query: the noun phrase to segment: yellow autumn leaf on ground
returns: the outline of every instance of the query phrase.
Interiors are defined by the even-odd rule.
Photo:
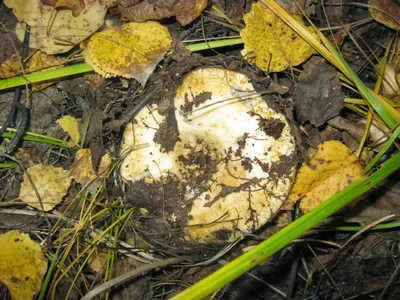
[[[45,166],[47,165],[38,164],[27,169],[28,172],[39,194],[44,207],[44,211],[51,211],[55,206],[61,202],[66,194],[71,183],[72,178],[69,176],[69,172],[60,167],[58,168],[51,165]],[[28,205],[41,210],[40,202],[30,182],[24,173],[24,180],[21,187],[19,198]]]
[[[247,62],[254,64],[263,71],[277,72],[282,71],[291,66],[296,66],[307,60],[314,52],[313,48],[304,40],[299,36],[275,14],[261,3],[259,2],[253,4],[250,12],[244,16],[246,26],[240,33],[244,43],[244,48],[242,54]],[[293,18],[302,23],[302,18],[293,14]],[[311,27],[308,27],[311,32],[313,31]]]
[[[25,33],[25,22],[31,26],[30,33],[30,42],[29,44],[31,48],[40,49],[49,54],[63,53],[69,50],[84,40],[96,31],[103,25],[104,19],[107,9],[103,0],[95,0],[85,1],[85,8],[78,16],[74,16],[70,10],[57,10],[56,8],[43,4],[41,0],[5,0],[4,2],[14,13],[19,21],[16,27],[16,33],[19,39],[23,41]]]
[[[369,11],[371,15],[376,21],[396,30],[400,30],[400,4],[399,0],[369,0]]]
[[[32,299],[41,289],[43,278],[47,270],[47,262],[39,245],[31,240],[28,234],[22,233],[17,230],[13,230],[1,235],[0,236],[0,279],[8,288],[14,300],[27,300]]]
[[[91,149],[86,148],[81,150],[77,151],[75,159],[70,169],[70,176],[74,178],[79,184],[85,185],[95,180],[99,177],[103,177],[111,165],[112,161],[110,155],[106,154],[101,158],[100,163],[98,170],[98,174],[93,170],[92,161],[92,154]]]
[[[66,58],[56,57],[45,53],[40,51],[36,51],[29,59],[26,63],[25,68],[25,73],[30,73],[34,72],[47,70],[54,69],[58,66],[60,66],[68,60]],[[12,77],[17,76],[21,73],[21,66],[20,59],[19,55],[14,54],[5,61],[0,67],[0,78],[8,78]]]
[[[313,156],[308,164],[304,164],[298,172],[295,183],[289,196],[289,200],[294,202],[301,199],[300,207],[303,212],[308,212],[321,203],[356,180],[363,178],[362,171],[362,167],[357,157],[353,154],[351,150],[338,141],[327,141],[318,147],[317,151]]]
[[[172,38],[167,28],[156,22],[150,21],[143,23],[128,23],[117,28],[110,29],[97,33],[92,36],[84,53],[86,62],[92,66],[95,71],[106,77],[121,76],[127,78],[134,78],[144,85],[158,63],[166,54],[172,43]]]
[[[66,115],[56,121],[62,128],[70,137],[72,141],[71,147],[78,145],[80,138],[79,126],[78,122],[74,117]]]

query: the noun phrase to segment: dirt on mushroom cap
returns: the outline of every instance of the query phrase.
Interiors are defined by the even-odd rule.
[[[198,69],[189,74],[177,91],[175,99],[168,105],[154,105],[145,108],[136,116],[135,121],[125,129],[122,153],[136,147],[126,155],[121,165],[121,174],[124,179],[133,181],[136,205],[145,207],[151,214],[158,216],[157,225],[162,223],[167,235],[173,235],[190,242],[202,243],[229,242],[241,237],[246,232],[252,232],[266,223],[279,209],[286,198],[293,180],[295,169],[293,159],[295,152],[294,140],[290,132],[290,128],[284,116],[269,108],[263,99],[256,93],[248,78],[242,74],[217,68]]]

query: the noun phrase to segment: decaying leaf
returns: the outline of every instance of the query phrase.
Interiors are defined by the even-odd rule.
[[[99,274],[104,274],[106,269],[107,263],[107,250],[105,249],[99,249],[93,253],[90,257],[88,263],[88,267],[89,265],[90,269]]]
[[[264,71],[276,72],[284,70],[291,66],[296,66],[307,60],[314,52],[313,48],[304,40],[299,36],[275,14],[261,3],[258,2],[253,4],[250,12],[244,16],[246,26],[240,33],[244,43],[244,49],[241,53],[249,63],[257,65],[257,67]],[[294,15],[293,18],[302,22],[302,17]],[[312,28],[308,27],[309,32],[313,32]]]
[[[68,51],[76,45],[87,38],[101,27],[104,21],[104,17],[107,10],[103,0],[85,0],[85,8],[77,17],[73,16],[70,10],[58,10],[53,7],[44,4],[39,0],[5,0],[4,2],[8,7],[12,9],[19,21],[15,31],[22,42],[25,34],[25,27],[24,22],[31,26],[30,33],[30,47],[41,50],[49,54],[62,53]]]
[[[300,207],[304,213],[311,210],[315,207],[353,182],[363,177],[362,172],[362,167],[357,157],[353,154],[351,150],[338,141],[327,141],[318,147],[317,151],[313,156],[308,164],[303,165],[298,172],[294,186],[288,199],[295,202],[301,199]]]
[[[85,5],[84,0],[41,0],[43,4],[45,4],[53,7],[58,10],[71,10],[74,17],[77,17],[85,7]]]
[[[92,159],[92,153],[90,149],[86,148],[81,150],[77,151],[75,159],[70,169],[70,176],[74,178],[78,182],[83,185],[85,185],[96,180],[98,178],[104,178],[104,175],[111,165],[112,161],[110,155],[106,154],[101,157],[98,174],[93,170]]]
[[[337,75],[336,69],[328,64],[325,59],[317,57],[312,57],[304,66],[304,71],[300,74],[299,81],[293,92],[293,97],[295,101],[296,112],[298,116],[303,122],[308,121],[317,127],[323,125],[326,121],[339,114],[344,104],[344,96],[341,90],[341,83]]]
[[[57,120],[57,122],[62,128],[70,137],[72,141],[72,145],[70,146],[75,146],[79,143],[80,137],[79,124],[77,120],[74,117],[66,115],[61,118]]]
[[[376,21],[396,30],[400,30],[400,2],[397,0],[369,0],[369,7],[370,5],[369,11],[371,15]]]
[[[396,67],[395,63],[390,62],[386,64],[381,88],[381,94],[386,97],[397,102],[400,98],[400,85],[399,78],[400,80],[399,74],[400,68],[396,68]]]
[[[53,69],[62,64],[66,62],[66,59],[53,56],[40,51],[36,51],[28,60],[25,65],[25,73],[28,73]],[[21,69],[20,58],[19,56],[14,54],[3,63],[0,67],[0,78],[8,78],[12,77],[17,76],[21,73]]]
[[[172,43],[172,38],[167,28],[156,22],[150,21],[143,23],[128,23],[120,27],[106,30],[98,33],[92,36],[84,53],[86,62],[92,66],[95,71],[106,77],[119,76],[127,78],[136,78],[143,86],[158,63],[166,54]]]
[[[60,167],[58,168],[51,165],[47,165],[38,164],[27,169],[28,172],[39,194],[45,211],[49,211],[62,201],[67,192],[72,180],[68,171],[64,170]],[[24,180],[21,187],[19,198],[28,205],[41,210],[41,206],[38,198],[30,182],[24,173]]]
[[[131,21],[135,21],[140,22],[150,20],[158,20],[169,17],[176,16],[177,21],[183,26],[184,26],[190,23],[195,19],[200,16],[201,12],[206,8],[208,1],[206,0],[167,0],[161,1],[145,0],[130,7],[126,7],[120,6],[119,9],[122,15]]]
[[[36,294],[40,291],[43,278],[47,270],[47,262],[39,245],[31,240],[28,234],[22,233],[17,230],[14,230],[0,235],[0,279],[8,288],[13,299],[22,299],[26,300],[33,299]]]

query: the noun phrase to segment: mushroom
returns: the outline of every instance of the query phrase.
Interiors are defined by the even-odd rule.
[[[163,102],[143,108],[125,130],[121,150],[122,161],[120,171],[121,176],[128,181],[144,184],[150,189],[154,186],[161,191],[145,201],[151,208],[153,200],[157,202],[153,207],[163,207],[160,218],[166,221],[171,228],[175,228],[187,242],[204,243],[230,242],[260,228],[276,214],[287,197],[295,175],[295,143],[288,123],[284,115],[271,109],[255,90],[248,77],[243,74],[219,68],[202,68],[192,72],[184,78],[182,85],[178,87],[174,101],[169,105]],[[166,192],[165,184],[174,185],[173,192]]]

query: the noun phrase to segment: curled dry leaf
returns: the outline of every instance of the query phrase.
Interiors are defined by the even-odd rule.
[[[0,235],[0,279],[8,288],[13,299],[24,299],[26,300],[33,299],[36,294],[40,291],[43,278],[47,270],[47,261],[39,245],[31,240],[28,234],[22,233],[17,230],[14,230]]]
[[[353,182],[363,177],[362,172],[362,166],[360,162],[350,149],[338,141],[327,141],[319,146],[317,151],[312,157],[309,163],[302,166],[298,172],[294,186],[289,196],[289,200],[295,202],[301,199],[300,207],[303,212],[308,212]]]
[[[156,22],[150,21],[143,23],[128,23],[117,28],[110,29],[97,33],[91,37],[84,54],[86,62],[92,66],[95,71],[106,77],[119,76],[127,78],[134,78],[144,85],[158,63],[166,54],[172,43],[172,38],[167,28]]]
[[[397,0],[369,0],[369,7],[370,5],[369,11],[371,15],[376,21],[396,30],[400,30],[400,2]]]
[[[62,169],[61,167],[57,168],[51,165],[45,166],[47,165],[38,164],[27,169],[28,172],[39,194],[45,211],[49,211],[62,201],[67,192],[72,180],[68,171]],[[21,187],[19,198],[28,205],[40,210],[41,210],[41,206],[39,200],[31,183],[28,179],[26,174],[24,174],[24,180]]]
[[[270,10],[261,3],[253,3],[251,11],[244,16],[246,26],[240,33],[244,43],[244,49],[241,53],[249,63],[254,64],[263,71],[277,72],[282,71],[291,66],[296,66],[307,60],[314,52],[313,48]],[[294,15],[293,18],[302,23],[302,17]],[[308,27],[309,32],[313,32],[312,28]]]
[[[295,151],[294,140],[290,132],[290,127],[283,115],[272,110],[260,96],[254,96],[255,89],[244,74],[216,68],[206,68],[190,73],[179,88],[173,101],[142,109],[136,117],[134,123],[126,127],[121,152],[126,156],[121,164],[120,172],[123,178],[133,181],[132,198],[137,201],[144,200],[133,204],[147,209],[152,214],[164,215],[173,228],[184,228],[184,238],[191,242],[207,243],[232,241],[243,236],[244,232],[252,232],[266,223],[278,210],[287,197],[295,171],[294,155]],[[172,233],[163,232],[166,236]],[[157,212],[157,207],[163,211]],[[254,97],[248,99],[249,94]],[[160,224],[157,228],[159,234]]]
[[[184,26],[190,23],[195,19],[200,16],[201,12],[206,8],[208,1],[206,0],[167,0],[161,1],[145,0],[130,7],[126,7],[120,6],[119,9],[122,15],[131,21],[136,21],[140,22],[150,20],[158,20],[169,17],[176,16],[177,21],[183,26]]]
[[[4,2],[8,7],[12,9],[19,21],[16,28],[16,33],[19,39],[23,41],[25,33],[25,22],[31,26],[30,33],[30,47],[41,50],[49,54],[65,53],[91,35],[103,25],[104,19],[107,9],[103,0],[85,0],[85,9],[76,17],[73,16],[70,10],[57,10],[50,6],[44,4],[39,0],[5,0]]]

